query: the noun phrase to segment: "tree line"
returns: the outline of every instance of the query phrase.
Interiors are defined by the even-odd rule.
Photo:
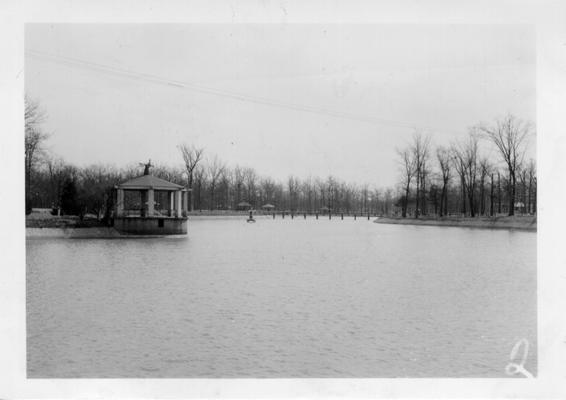
[[[216,155],[206,153],[204,149],[190,144],[183,143],[178,145],[180,163],[177,168],[155,163],[152,169],[152,175],[190,188],[189,205],[191,211],[206,210],[239,210],[242,204],[248,203],[252,208],[259,209],[266,205],[273,205],[267,210],[311,213],[327,211],[349,213],[389,214],[392,210],[394,198],[393,189],[380,190],[368,184],[349,183],[332,176],[324,178],[316,177],[301,178],[290,175],[284,182],[263,175],[250,166],[230,166]],[[46,151],[45,144],[50,136],[41,131],[40,123],[45,120],[45,114],[34,100],[26,98],[26,151],[25,155],[26,187],[26,212],[31,212],[32,207],[57,209],[63,214],[78,215],[93,214],[101,218],[112,209],[114,200],[113,187],[118,184],[141,174],[140,164],[130,164],[121,168],[101,164],[77,167]]]
[[[537,187],[536,164],[533,159],[525,161],[528,139],[535,134],[532,124],[521,120],[512,115],[508,115],[490,124],[480,124],[471,128],[465,139],[433,148],[430,135],[415,133],[410,144],[397,150],[401,173],[399,181],[401,195],[399,199],[401,217],[411,216],[415,218],[431,215],[439,217],[454,215],[474,217],[479,216],[494,216],[501,214],[512,216],[516,213],[525,214],[536,214],[537,204]],[[496,157],[487,157],[495,151]]]
[[[191,211],[206,210],[221,210],[228,211],[246,208],[263,209],[301,213],[331,212],[335,213],[408,216],[461,214],[468,215],[493,215],[515,209],[516,198],[526,204],[520,212],[532,213],[536,212],[536,169],[534,161],[524,164],[522,160],[522,135],[510,146],[506,135],[510,126],[481,127],[485,138],[500,142],[508,169],[504,172],[498,165],[480,156],[477,144],[481,136],[470,133],[469,141],[432,149],[430,136],[415,133],[412,144],[398,151],[402,168],[401,178],[397,187],[379,188],[368,183],[361,184],[344,181],[332,176],[302,178],[290,175],[284,182],[262,175],[251,166],[229,165],[217,156],[191,144],[184,143],[178,144],[179,162],[178,167],[156,164],[151,171],[153,175],[189,188],[189,207]],[[44,149],[50,135],[42,131],[41,124],[47,116],[36,101],[26,98],[25,107],[25,141],[26,213],[31,212],[32,207],[51,208],[56,212],[72,215],[95,214],[99,219],[110,215],[115,199],[114,186],[124,181],[140,175],[142,171],[139,164],[130,164],[121,168],[101,164],[79,167],[70,164]],[[520,122],[513,118],[511,127],[515,130],[517,124],[524,129]]]

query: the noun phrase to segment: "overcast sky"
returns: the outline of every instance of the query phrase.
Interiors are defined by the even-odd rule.
[[[49,116],[44,128],[52,134],[48,148],[67,161],[81,166],[96,163],[112,164],[118,167],[147,160],[173,166],[182,164],[176,145],[183,142],[204,146],[208,155],[216,154],[228,163],[254,167],[261,174],[284,180],[290,173],[300,177],[333,175],[345,180],[382,186],[394,185],[399,174],[395,149],[408,142],[416,129],[433,134],[434,144],[447,144],[465,135],[469,126],[490,121],[509,112],[535,123],[535,39],[533,27],[514,25],[290,25],[199,24],[195,25],[135,25],[35,24],[26,26],[26,93],[39,101]]]

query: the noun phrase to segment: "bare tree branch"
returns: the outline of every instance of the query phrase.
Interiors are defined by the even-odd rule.
[[[516,191],[517,172],[523,161],[526,148],[526,141],[533,131],[532,123],[523,121],[509,114],[503,118],[498,120],[492,126],[484,125],[480,126],[479,129],[487,139],[491,141],[499,151],[502,159],[506,165],[508,170],[510,183],[509,188],[509,216],[514,215]]]
[[[190,211],[194,211],[194,197],[192,193],[194,178],[194,173],[195,169],[199,163],[203,158],[204,152],[204,148],[198,148],[193,145],[189,145],[184,143],[177,146],[182,155],[188,177],[189,199]]]

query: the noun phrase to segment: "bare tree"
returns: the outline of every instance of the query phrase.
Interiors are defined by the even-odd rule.
[[[527,167],[529,179],[528,196],[528,203],[527,212],[530,214],[536,214],[536,163],[531,159]]]
[[[453,165],[459,177],[460,181],[461,200],[460,203],[460,213],[466,216],[467,209],[466,204],[467,200],[466,181],[466,168],[464,159],[462,154],[459,150],[456,145],[453,144],[451,147],[451,156]]]
[[[312,177],[309,176],[308,178],[303,181],[301,189],[304,196],[305,202],[306,203],[304,209],[310,213],[312,213],[312,212],[315,207],[313,204],[313,199],[315,195],[315,191],[313,183]]]
[[[532,124],[521,120],[511,115],[508,115],[501,119],[497,120],[493,126],[482,125],[480,128],[486,136],[498,149],[503,160],[507,167],[509,176],[508,201],[509,199],[509,216],[514,215],[514,209],[516,193],[516,183],[517,179],[516,175],[524,157],[526,141],[533,129]]]
[[[361,197],[361,205],[360,212],[363,213],[368,211],[368,207],[369,187],[369,183],[365,183],[361,185],[360,195]]]
[[[370,211],[373,215],[379,213],[379,205],[381,196],[381,192],[378,188],[374,188],[371,194]]]
[[[60,210],[60,207],[63,185],[69,173],[68,167],[61,158],[47,157],[46,162],[49,183],[48,196],[52,204],[51,205],[52,209],[56,209]]]
[[[319,198],[318,199],[319,205],[318,203],[317,208],[325,207],[327,206],[326,185],[324,181],[319,177],[316,177],[315,180],[315,196]]]
[[[426,167],[429,154],[430,136],[426,136],[421,133],[415,133],[413,136],[413,144],[411,149],[413,154],[416,182],[416,197],[415,218],[418,218],[419,214],[426,214],[426,181],[427,171]]]
[[[247,201],[255,206],[256,189],[258,177],[256,171],[252,168],[247,167],[243,169],[244,181],[246,187],[247,195]]]
[[[116,170],[112,167],[106,165],[96,164],[91,166],[83,167],[78,171],[78,175],[80,183],[81,201],[83,207],[96,215],[98,220],[101,220],[104,216],[109,217],[110,213],[109,207],[113,205],[113,200],[112,191],[114,186],[120,182],[120,176]],[[50,160],[47,164],[52,175],[56,171],[57,163]]]
[[[449,181],[451,177],[450,159],[451,155],[449,150],[443,147],[439,147],[436,152],[437,158],[439,164],[442,182],[442,189],[440,201],[440,207],[439,214],[441,217],[448,214],[448,187]]]
[[[300,186],[299,179],[291,175],[288,177],[287,184],[289,195],[289,210],[292,212],[298,209],[298,193]]]
[[[208,162],[207,169],[208,177],[209,181],[210,199],[210,203],[209,205],[211,210],[216,209],[214,202],[215,196],[215,192],[217,188],[220,178],[223,173],[225,166],[223,162],[215,155],[214,158]]]
[[[235,195],[235,201],[236,205],[240,203],[242,199],[242,192],[244,188],[244,173],[243,169],[239,166],[235,166],[233,174],[233,179]]]
[[[353,208],[355,211],[355,205],[356,193],[357,189],[355,184],[349,183],[342,183],[343,198],[345,211],[349,214]]]
[[[203,206],[202,198],[204,189],[206,186],[206,170],[203,166],[199,165],[195,168],[194,172],[195,192],[193,196],[197,207],[201,211]]]
[[[477,212],[477,205],[475,199],[477,181],[478,161],[478,136],[472,131],[469,135],[465,149],[466,173],[467,192],[469,201],[470,213],[471,217],[475,217]]]
[[[468,142],[458,143],[453,146],[453,153],[457,161],[455,165],[457,170],[461,177],[462,183],[464,187],[463,193],[467,194],[467,198],[471,217],[475,217],[476,213],[475,194],[476,187],[477,165],[478,141],[478,137],[473,130],[471,131],[468,137]],[[466,196],[464,194],[464,202]]]
[[[402,150],[396,150],[401,159],[401,164],[402,168],[403,178],[404,195],[402,203],[402,217],[406,219],[411,184],[416,171],[415,167],[416,163],[413,156],[413,152],[409,149]]]
[[[501,178],[499,170],[497,173],[498,178],[497,181],[497,193],[498,205],[498,209],[497,213],[500,214],[501,214],[502,210],[502,206],[501,201],[502,201],[501,188]]]
[[[390,215],[390,211],[391,205],[393,201],[393,192],[391,188],[387,188],[385,192],[384,207],[384,215],[388,216]]]
[[[276,185],[274,181],[270,178],[265,178],[260,181],[260,186],[262,194],[264,199],[267,203],[271,203],[274,202],[275,197]]]
[[[40,108],[39,102],[31,98],[26,95],[24,100],[25,102],[25,108],[24,112],[25,122],[25,129],[26,133],[39,130],[40,126],[46,119],[46,114],[44,110]]]
[[[184,184],[184,180],[183,175],[184,172],[182,168],[171,168],[166,165],[162,164],[157,164],[152,166],[152,172],[151,174],[159,178],[176,183],[182,185]]]
[[[480,215],[485,215],[486,213],[485,185],[487,177],[491,174],[491,165],[488,159],[484,157],[484,158],[480,159],[479,163],[480,177],[479,183],[480,193]],[[491,182],[490,199],[492,205],[493,187],[493,178]]]
[[[333,211],[338,211],[338,208],[336,203],[337,195],[337,181],[333,176],[329,176],[326,181],[327,199],[328,204],[327,205],[328,208]]]
[[[522,165],[518,173],[519,177],[519,181],[521,185],[520,199],[520,201],[523,205],[518,207],[520,207],[519,211],[523,214],[528,211],[527,210],[527,189],[528,175],[527,168],[523,168]]]
[[[194,176],[194,172],[199,162],[203,159],[204,149],[202,148],[197,148],[193,145],[181,144],[177,146],[182,155],[188,177],[188,182],[190,211],[194,211],[194,197],[192,193],[193,188]]]
[[[219,197],[222,202],[221,205],[223,209],[227,209],[231,208],[233,201],[231,188],[233,187],[233,175],[231,169],[227,167],[225,167],[220,174],[218,187]]]
[[[31,211],[31,192],[33,172],[44,150],[43,145],[49,135],[43,132],[40,125],[46,120],[46,114],[40,107],[38,102],[26,96],[25,101],[25,166],[26,212]]]
[[[495,213],[494,210],[494,196],[495,198],[494,191],[495,186],[494,183],[494,176],[493,169],[490,174],[490,216],[493,217]]]

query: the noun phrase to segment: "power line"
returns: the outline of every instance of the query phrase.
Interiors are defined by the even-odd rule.
[[[416,129],[418,125],[402,121],[386,119],[349,113],[293,103],[285,102],[273,99],[249,95],[217,89],[202,85],[184,81],[169,79],[154,75],[93,62],[77,58],[46,53],[30,49],[25,51],[26,55],[33,57],[40,58],[56,63],[72,67],[77,67],[124,78],[153,83],[181,89],[189,90],[216,96],[247,102],[311,113],[352,120],[369,123],[394,126],[401,128]],[[422,126],[420,127],[432,130],[432,128]]]

